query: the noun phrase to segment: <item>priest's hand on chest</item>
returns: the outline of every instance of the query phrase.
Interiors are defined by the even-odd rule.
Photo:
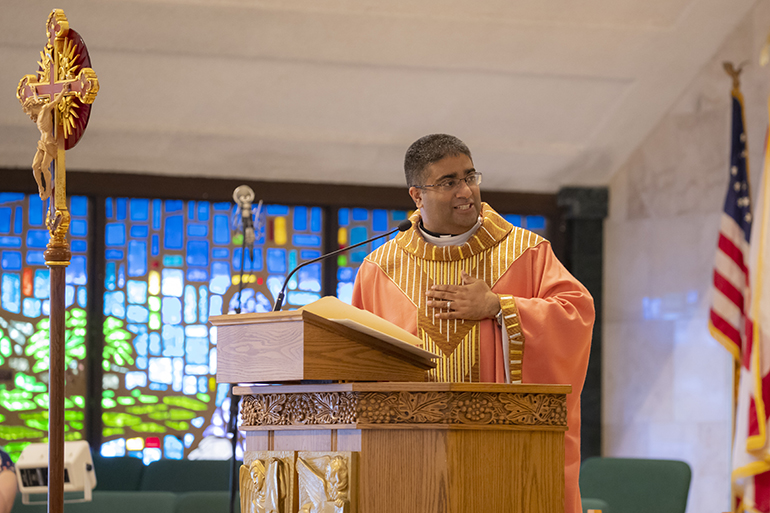
[[[428,307],[436,309],[435,318],[446,319],[456,319],[479,320],[495,317],[500,309],[499,297],[492,291],[487,283],[482,280],[474,278],[464,272],[462,272],[462,285],[433,285],[426,295]]]

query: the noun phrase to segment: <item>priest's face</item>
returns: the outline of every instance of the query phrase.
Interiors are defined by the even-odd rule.
[[[449,156],[431,164],[425,169],[423,186],[410,187],[409,192],[421,214],[424,227],[429,231],[440,234],[461,234],[472,228],[476,223],[481,210],[480,190],[478,184],[471,180],[472,185],[468,185],[464,179],[476,173],[471,159],[463,154],[453,156]]]

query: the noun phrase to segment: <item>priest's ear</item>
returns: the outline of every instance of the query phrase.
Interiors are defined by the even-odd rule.
[[[415,204],[418,209],[422,207],[422,199],[423,189],[413,186],[409,188],[409,194],[413,200]]]

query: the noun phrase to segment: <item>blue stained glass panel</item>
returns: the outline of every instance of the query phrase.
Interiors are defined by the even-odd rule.
[[[189,201],[187,205],[187,207],[188,215],[187,213],[188,220],[192,221],[195,220],[195,202],[193,201]]]
[[[46,230],[28,230],[26,240],[27,247],[34,248],[45,248],[49,240],[49,232]]]
[[[65,306],[68,308],[74,304],[75,298],[75,288],[71,285],[66,285],[65,290]]]
[[[0,299],[0,303],[3,309],[13,313],[19,313],[21,309],[21,297],[20,276],[15,273],[4,273],[2,277]]]
[[[316,235],[299,234],[295,234],[292,239],[295,246],[311,246],[316,247],[321,245],[321,237]]]
[[[152,332],[154,333],[150,333],[149,353],[153,356],[159,356],[161,353],[161,336],[156,332]]]
[[[71,262],[66,271],[66,282],[78,285],[85,285],[87,281],[86,260],[86,256],[72,256]]]
[[[87,290],[85,287],[81,286],[82,287],[78,287],[77,294],[77,301],[79,306],[83,308],[87,307]]]
[[[224,215],[214,215],[214,243],[218,245],[227,245],[230,241],[230,225],[228,217]]]
[[[22,207],[18,207],[15,209],[14,224],[14,234],[21,234],[23,227],[23,217],[24,219]]]
[[[381,209],[376,209],[372,211],[372,229],[375,231],[383,232],[388,230],[388,214],[387,210]]]
[[[350,223],[350,210],[347,208],[342,208],[338,210],[338,225],[341,227],[347,227]]]
[[[152,226],[154,230],[159,230],[161,227],[161,206],[162,202],[158,199],[154,199],[156,200],[152,200]]]
[[[163,324],[167,324],[176,325],[181,323],[182,319],[182,305],[180,300],[175,297],[164,297],[162,301],[162,306],[161,311]]]
[[[316,293],[300,291],[289,291],[287,294],[287,302],[292,305],[299,306],[303,306],[313,302],[321,298],[320,294]]]
[[[170,213],[182,211],[184,202],[180,200],[165,200],[165,212]]]
[[[15,251],[2,251],[2,260],[0,264],[2,270],[21,270],[22,265],[22,261],[21,252]]]
[[[107,246],[120,246],[125,244],[126,236],[126,231],[124,223],[108,223],[106,227],[106,232],[105,241]]]
[[[293,220],[294,230],[301,231],[306,231],[308,224],[308,216],[307,207],[294,207],[294,213]]]
[[[146,225],[132,225],[130,229],[130,236],[137,238],[144,238],[148,236],[149,232],[149,227]]]
[[[312,250],[301,250],[300,252],[300,256],[303,261],[310,260],[317,258],[321,255],[320,251]]]
[[[358,264],[362,263],[367,255],[367,251],[352,251],[350,254],[350,259],[352,263],[358,263]]]
[[[112,219],[114,216],[114,203],[112,198],[107,198],[105,201],[105,214],[108,219]]]
[[[266,205],[266,212],[268,216],[289,216],[289,207],[284,205]]]
[[[45,265],[45,259],[43,251],[28,251],[26,255],[26,261],[28,266],[34,266]]]
[[[518,215],[503,215],[503,218],[514,226],[518,227],[522,227],[522,216]]]
[[[165,222],[164,243],[165,249],[176,249],[181,250],[183,247],[184,232],[183,231],[183,217],[180,215],[176,215],[167,217]]]
[[[407,219],[409,213],[406,211],[393,211],[392,213],[392,217],[394,221],[401,221]]]
[[[219,259],[228,259],[229,257],[229,249],[225,248],[216,248],[212,249],[212,258]]]
[[[311,207],[310,226],[310,231],[314,233],[320,233],[322,229],[322,209],[319,207]]]
[[[258,261],[255,255],[251,252],[254,257],[250,258],[250,252],[246,250],[246,258],[243,264],[243,272],[250,272],[253,270],[261,270],[262,265],[261,258]],[[243,252],[242,248],[234,248],[233,253],[233,268],[237,272],[241,272],[241,257]],[[257,265],[260,267],[257,269]]]
[[[208,221],[210,214],[210,204],[207,202],[198,202],[198,221]]]
[[[50,271],[47,269],[39,269],[35,271],[33,283],[33,296],[40,299],[48,298],[50,294]]]
[[[11,230],[12,208],[4,207],[0,209],[0,234],[9,234]]]
[[[88,212],[88,199],[84,196],[72,196],[70,199],[70,212],[72,216],[81,217],[87,216]]]
[[[146,281],[131,280],[127,280],[127,294],[129,303],[138,304],[143,304],[147,302],[147,295],[148,285]]]
[[[34,318],[39,317],[42,312],[42,303],[40,300],[31,298],[24,298],[23,303],[22,312],[25,317]]]
[[[178,326],[169,326],[167,325],[162,328],[163,354],[165,356],[174,356],[179,357],[184,356],[184,329]]]
[[[150,358],[149,360],[148,373],[150,381],[169,385],[172,381],[172,363],[171,358]]]
[[[151,238],[151,252],[152,256],[158,256],[160,251],[159,237],[157,234],[153,234]]]
[[[22,244],[21,237],[11,237],[5,236],[7,237],[0,237],[0,247],[19,248],[23,245]]]
[[[232,203],[226,202],[218,202],[213,204],[213,207],[215,211],[228,211],[232,208]]]
[[[352,219],[355,221],[366,221],[368,218],[368,210],[363,208],[353,208],[352,211]]]
[[[287,273],[286,251],[285,249],[277,248],[267,248],[267,268],[270,273]]]
[[[362,242],[367,239],[367,231],[366,227],[361,226],[357,226],[350,230],[350,245],[356,244]]]
[[[80,220],[74,219],[71,221],[70,228],[71,234],[74,236],[87,236],[87,222],[84,220]]]
[[[32,226],[43,226],[43,217],[44,207],[41,199],[36,195],[30,195],[28,201],[29,208],[28,211],[28,223]]]
[[[196,322],[197,318],[197,300],[198,300],[196,288],[190,285],[185,286],[184,301],[184,322],[188,324],[192,324]],[[186,331],[189,331],[189,325]],[[189,333],[187,333],[188,337]]]
[[[180,440],[176,437],[172,435],[165,435],[163,440],[163,454],[166,459],[172,459],[179,460],[183,459],[184,451],[184,446]]]
[[[122,291],[106,292],[104,298],[104,315],[109,316],[111,315],[121,319],[125,317],[125,296]]]
[[[207,266],[209,262],[209,245],[208,241],[200,241],[196,240],[187,242],[187,265],[203,266]]]
[[[127,309],[127,318],[129,322],[140,323],[144,323],[148,322],[149,318],[149,310],[145,307],[137,305],[129,305]]]
[[[128,275],[132,277],[144,276],[147,272],[147,244],[145,241],[131,240],[128,246]]]
[[[124,251],[120,250],[106,250],[105,253],[105,258],[108,260],[123,260],[124,256]]]
[[[208,229],[207,225],[203,224],[188,224],[188,236],[195,237],[206,237],[208,234]]]
[[[121,221],[126,219],[127,213],[127,200],[124,198],[119,198],[115,200],[116,208],[116,219]]]
[[[199,300],[198,304],[199,312],[199,322],[203,323],[208,322],[208,288],[204,285],[199,288]]]
[[[115,262],[107,262],[106,266],[105,275],[105,287],[109,290],[115,290],[116,286],[116,266]]]
[[[79,253],[85,253],[87,250],[87,242],[84,240],[72,240],[71,244],[71,248],[72,252]]]
[[[344,267],[339,267],[337,273],[338,281],[345,282],[353,282],[355,275],[354,268]]]
[[[541,230],[545,229],[546,225],[546,220],[544,216],[536,216],[532,215],[526,217],[526,228],[529,230]]]
[[[299,285],[299,289],[308,291],[317,292],[321,292],[321,266],[320,262],[315,264],[312,264],[300,269],[297,273]]]
[[[188,337],[186,340],[186,359],[189,364],[208,365],[208,357],[209,355],[208,338]]]
[[[204,282],[209,279],[209,275],[208,271],[204,268],[189,268],[187,271],[187,280],[194,282]]]
[[[182,267],[184,263],[184,259],[183,259],[182,255],[174,254],[165,254],[162,259],[164,267]]]
[[[4,192],[0,194],[0,204],[11,203],[20,201],[24,199],[25,195],[22,193],[12,193]]]

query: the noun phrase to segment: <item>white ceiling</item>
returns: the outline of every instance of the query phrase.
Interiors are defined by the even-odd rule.
[[[402,158],[407,145],[425,133],[454,133],[470,145],[477,169],[485,173],[485,188],[553,192],[566,185],[602,185],[645,138],[756,0],[91,0],[1,0],[0,17],[0,167],[28,167],[39,135],[14,98],[21,76],[35,72],[39,52],[45,42],[45,22],[52,7],[63,8],[72,26],[85,39],[101,86],[85,137],[67,156],[67,169],[315,182],[341,182],[386,185],[403,185]]]

